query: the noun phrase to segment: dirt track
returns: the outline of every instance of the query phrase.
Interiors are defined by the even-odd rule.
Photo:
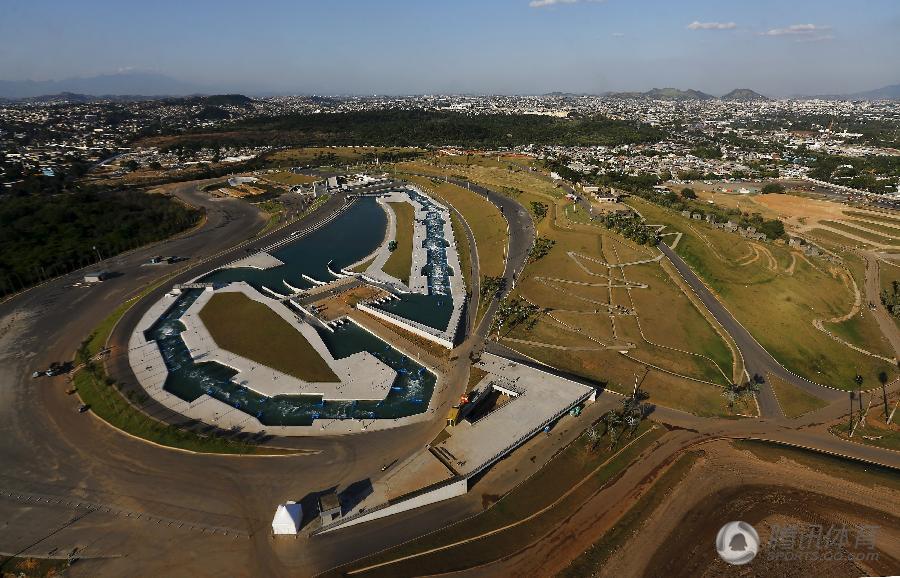
[[[785,457],[775,463],[758,458],[749,451],[736,449],[727,440],[702,444],[703,454],[685,477],[645,519],[640,530],[604,563],[597,576],[720,576],[724,575],[835,576],[888,574],[900,572],[900,519],[896,515],[900,490],[866,486],[829,475],[789,461]],[[828,528],[832,523],[880,525],[876,543],[881,559],[864,567],[849,562],[787,563],[770,561],[762,554],[739,571],[721,562],[714,549],[715,535],[722,524],[732,520],[744,520],[755,526],[765,546],[771,524],[816,523]],[[554,576],[602,537],[652,484],[646,480],[632,486],[633,492],[623,492],[614,484],[596,496],[549,536],[508,559],[460,573],[453,576]],[[663,470],[657,467],[652,474],[654,480]]]

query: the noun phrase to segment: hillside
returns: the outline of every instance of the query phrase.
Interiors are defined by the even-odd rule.
[[[764,101],[770,99],[750,89],[740,88],[739,89],[735,89],[726,94],[721,97],[722,100],[731,101],[742,101],[746,102],[753,101]]]
[[[628,92],[608,93],[607,96],[614,98],[640,98],[652,100],[686,101],[701,100],[711,100],[715,98],[714,96],[694,89],[682,90],[674,88],[654,88],[645,92]]]

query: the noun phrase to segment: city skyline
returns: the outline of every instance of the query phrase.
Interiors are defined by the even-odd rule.
[[[375,4],[350,1],[327,4],[268,2],[250,14],[233,2],[218,3],[216,9],[167,3],[124,9],[105,0],[95,0],[87,8],[39,2],[9,7],[0,29],[0,47],[7,56],[0,64],[0,79],[44,81],[133,72],[150,72],[172,78],[184,87],[180,92],[243,92],[249,94],[539,94],[558,91],[595,94],[662,87],[691,88],[718,95],[741,86],[772,96],[856,93],[898,83],[896,56],[900,51],[900,6],[883,0],[870,0],[851,12],[839,2],[795,2],[788,6],[767,1],[748,6],[700,1],[669,3],[647,1],[638,6],[617,0],[506,0],[485,6],[470,1],[423,6],[410,2]]]

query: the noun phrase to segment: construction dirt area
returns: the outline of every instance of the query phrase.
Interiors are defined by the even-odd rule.
[[[900,498],[900,486],[895,473],[873,467],[865,468],[842,460],[762,443],[717,440],[688,447],[680,456],[649,474],[643,482],[621,496],[614,483],[597,494],[577,513],[539,542],[526,546],[516,555],[456,575],[621,576],[664,575],[672,577],[737,575],[746,576],[807,576],[890,575],[900,569],[900,521],[895,508]],[[716,534],[724,523],[738,519],[752,524],[760,536],[760,552],[738,574],[718,557],[715,547]],[[794,552],[814,552],[805,557],[820,556],[820,561],[773,561],[772,554],[785,546],[779,537],[777,546],[769,540],[784,527],[798,529],[798,539],[821,526],[823,536],[833,528],[848,534],[838,547],[794,543]],[[871,540],[857,541],[862,527],[868,530]],[[822,563],[827,555],[836,559]]]

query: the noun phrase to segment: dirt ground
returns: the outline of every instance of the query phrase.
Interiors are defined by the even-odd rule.
[[[900,493],[897,483],[890,488],[875,484],[867,475],[865,466],[828,464],[815,469],[785,456],[780,448],[767,447],[766,460],[747,449],[735,447],[730,441],[718,440],[689,447],[703,453],[673,488],[659,488],[653,485],[665,468],[654,467],[652,475],[627,494],[616,493],[614,485],[593,497],[581,510],[591,515],[576,515],[539,541],[524,547],[518,554],[492,564],[452,574],[456,577],[509,575],[554,576],[565,570],[571,561],[587,554],[592,545],[618,524],[629,509],[651,491],[665,492],[649,513],[641,512],[641,520],[631,536],[597,568],[584,571],[584,575],[619,577],[646,576],[705,576],[817,576],[826,577],[897,574],[900,570],[900,519],[897,515]],[[849,551],[866,553],[870,550],[855,548],[855,526],[861,524],[877,526],[875,545],[878,561],[856,562],[832,560],[813,562],[770,561],[768,542],[773,525],[791,525],[820,524],[826,530],[834,524],[850,527]],[[731,566],[720,560],[715,550],[716,533],[724,523],[740,519],[753,525],[759,534],[762,549],[755,559],[745,566]],[[844,475],[832,474],[828,468],[843,469]]]
[[[831,476],[783,458],[774,463],[760,459],[748,451],[737,449],[726,441],[704,444],[705,454],[646,521],[638,534],[609,560],[601,574],[611,576],[665,575],[671,578],[683,576],[822,576],[886,575],[900,572],[900,518],[896,516],[900,492],[882,487],[871,487]],[[860,524],[878,526],[876,545],[880,560],[861,562],[834,560],[812,562],[771,560],[767,544],[774,526],[798,525],[801,529],[807,524],[819,524],[826,530],[833,525],[847,524],[851,529]],[[741,519],[755,526],[763,548],[752,562],[740,568],[731,566],[719,559],[714,547],[716,534],[723,523]],[[855,539],[851,530],[848,552],[866,553],[868,549],[855,549]]]

